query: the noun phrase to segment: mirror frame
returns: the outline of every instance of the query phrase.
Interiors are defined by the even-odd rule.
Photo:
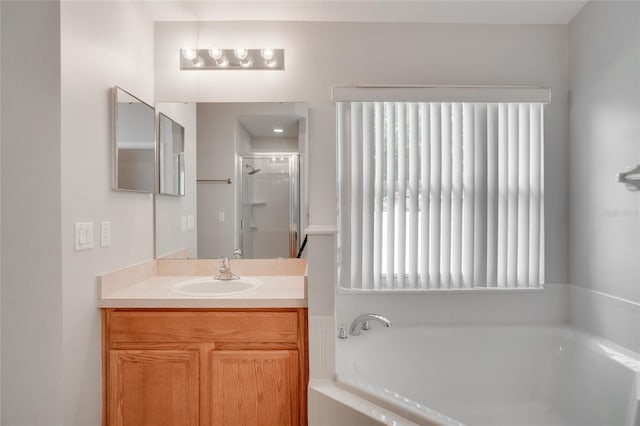
[[[112,137],[113,173],[112,187],[114,190],[123,191],[145,193],[157,193],[158,187],[158,144],[156,130],[156,112],[154,107],[116,85],[113,89],[113,104]],[[153,188],[129,187],[120,187],[119,176],[120,161],[119,154],[118,126],[119,110],[119,106],[118,97],[119,93],[130,97],[140,104],[149,108],[151,113],[152,121],[150,123],[153,130],[153,139],[151,143],[153,144],[153,174],[152,176]]]
[[[176,196],[185,196],[185,168],[184,159],[185,137],[185,128],[180,124],[164,113],[158,113],[158,128],[157,132],[158,138],[158,176],[159,180],[158,185],[158,194]],[[178,143],[181,148],[180,152],[173,154],[178,156],[177,167],[177,179],[176,190],[175,192],[167,191],[163,182],[164,182],[163,175],[168,171],[164,169],[163,152],[163,138],[162,125],[163,119],[168,121],[171,131],[171,141],[173,145],[173,130],[175,127],[179,128],[179,139]]]

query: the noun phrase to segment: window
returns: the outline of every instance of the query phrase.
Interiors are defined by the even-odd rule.
[[[544,280],[544,226],[543,123],[544,103],[536,98],[534,102],[522,100],[514,88],[516,101],[429,101],[341,100],[337,103],[339,171],[339,284],[342,288],[369,290],[404,290],[541,287]],[[471,98],[484,97],[481,90],[480,97],[475,91]]]

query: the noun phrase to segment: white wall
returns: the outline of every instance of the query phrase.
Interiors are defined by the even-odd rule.
[[[37,2],[2,2],[1,37],[2,41],[1,80],[2,152],[1,178],[2,210],[1,214],[2,288],[1,326],[2,340],[2,425],[63,425],[63,340],[62,327],[63,311],[62,288],[61,211],[60,54],[60,4],[56,1]]]
[[[192,103],[162,103],[156,105],[157,112],[161,112],[173,119],[184,127],[184,136],[185,140],[184,153],[185,175],[185,196],[156,195],[156,256],[161,257],[184,248],[189,249],[189,257],[197,258],[197,230],[182,230],[182,217],[193,215],[196,219],[196,205],[197,201],[196,186],[196,105]]]
[[[570,117],[570,260],[569,277],[573,285],[570,310],[571,320],[594,332],[640,352],[640,308],[636,304],[640,302],[640,193],[627,191],[624,185],[616,182],[616,174],[640,163],[640,2],[603,2],[593,1],[588,3],[569,25]]]
[[[428,24],[273,22],[202,22],[198,23],[156,23],[156,97],[161,100],[183,100],[203,102],[238,101],[307,101],[310,106],[310,170],[309,193],[310,224],[336,224],[336,189],[335,112],[330,96],[332,87],[359,83],[400,84],[432,84],[539,85],[551,88],[553,100],[546,110],[546,248],[547,282],[566,282],[567,276],[567,88],[567,27],[550,25],[474,25]],[[188,72],[179,70],[179,49],[185,46],[203,48],[214,46],[272,46],[286,48],[285,71],[210,71]],[[315,269],[325,272],[310,278],[310,285],[331,297],[320,299],[330,301],[311,310],[316,315],[333,315],[334,307],[330,303],[334,289],[335,262],[329,251],[319,255],[324,267]]]
[[[56,223],[62,231],[62,243],[58,243],[58,253],[62,247],[62,293],[58,293],[57,300],[61,300],[63,309],[62,335],[58,341],[63,343],[64,361],[55,363],[64,380],[64,417],[64,421],[55,423],[69,425],[99,425],[101,421],[101,337],[100,318],[97,302],[96,275],[154,258],[153,195],[115,191],[111,189],[111,160],[112,112],[111,89],[116,84],[153,106],[153,24],[140,2],[64,1],[61,7],[62,127],[62,156],[61,160],[62,192],[62,217]],[[112,223],[112,242],[109,248],[101,248],[98,243],[92,250],[77,252],[73,250],[73,222],[90,220],[95,224],[94,232],[99,236],[99,223],[104,220]],[[50,419],[39,424],[52,424]],[[46,320],[39,314],[38,321]],[[30,31],[37,27],[30,25]]]

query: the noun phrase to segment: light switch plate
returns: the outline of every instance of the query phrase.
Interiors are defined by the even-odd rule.
[[[101,224],[101,247],[106,247],[110,246],[111,240],[111,222],[107,221],[103,221]]]
[[[93,222],[76,222],[75,225],[75,233],[74,238],[76,251],[85,250],[93,248]]]
[[[184,215],[182,215],[181,218],[181,230],[182,232],[186,232],[187,228],[187,217]]]
[[[187,229],[190,230],[194,230],[195,226],[195,219],[194,215],[188,215],[187,218]]]

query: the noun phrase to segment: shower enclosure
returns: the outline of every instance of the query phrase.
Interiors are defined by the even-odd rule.
[[[270,152],[239,155],[240,192],[238,198],[240,224],[236,239],[236,246],[241,248],[244,258],[262,258],[295,257],[298,249],[299,223],[299,153],[286,153]]]

